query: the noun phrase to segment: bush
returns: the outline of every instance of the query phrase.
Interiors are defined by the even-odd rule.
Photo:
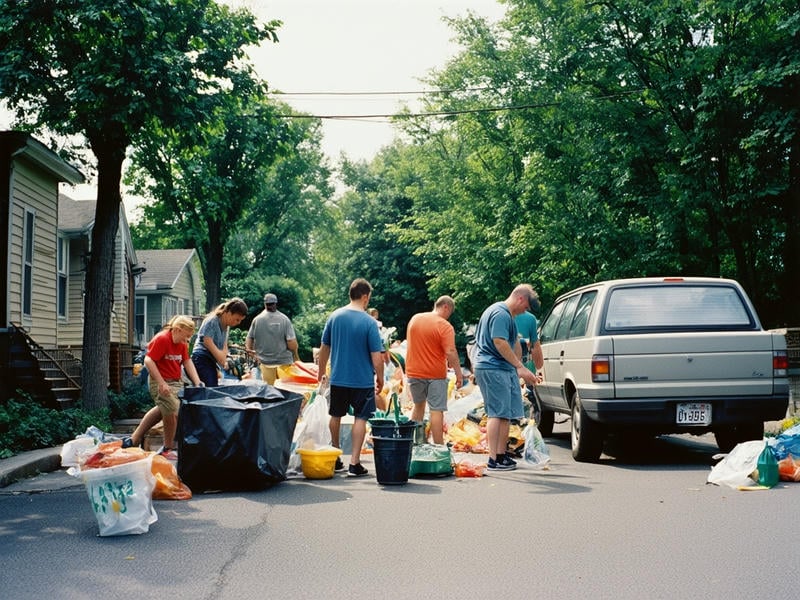
[[[113,421],[124,419],[136,418],[140,418],[153,406],[153,402],[150,396],[148,386],[144,384],[137,377],[125,383],[121,392],[118,394],[112,391],[108,392],[110,411],[110,416]]]
[[[10,399],[0,407],[0,458],[7,458],[21,452],[60,445],[85,432],[87,428],[93,425],[105,431],[110,431],[111,427],[110,410],[104,409],[94,412],[89,412],[79,408],[60,410],[43,407],[25,395],[20,393],[20,399]]]
[[[298,342],[298,350],[301,360],[308,362],[312,362],[313,358],[312,348],[320,346],[322,333],[328,314],[320,311],[305,312],[293,321],[293,324]]]

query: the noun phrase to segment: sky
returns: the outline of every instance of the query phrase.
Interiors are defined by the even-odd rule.
[[[249,53],[258,73],[274,89],[287,94],[278,98],[301,111],[315,115],[377,115],[397,113],[402,101],[413,101],[414,95],[389,95],[385,92],[418,92],[426,88],[419,81],[433,68],[440,68],[459,51],[459,46],[452,42],[453,32],[441,18],[463,16],[470,10],[495,22],[503,15],[504,6],[495,0],[226,0],[229,5],[247,7],[261,20],[279,19],[284,23],[278,31],[279,43],[267,43]],[[335,160],[342,151],[352,159],[370,160],[381,147],[390,143],[395,135],[386,119],[323,119],[323,150]]]
[[[260,21],[279,20],[284,23],[278,30],[279,43],[268,42],[248,52],[259,76],[267,82],[270,89],[282,92],[277,98],[300,111],[319,116],[383,115],[397,113],[403,102],[413,102],[414,95],[390,95],[386,92],[418,92],[426,88],[418,81],[435,68],[440,68],[461,49],[452,41],[453,33],[441,18],[463,16],[470,10],[495,22],[503,16],[505,6],[494,0],[223,0],[230,6],[248,8]],[[392,142],[394,133],[386,118],[371,119],[323,119],[323,151],[334,161],[344,152],[352,160],[369,160],[384,146]],[[77,186],[65,193],[77,199],[94,198],[94,187]],[[130,219],[135,220],[135,202],[125,196]],[[10,121],[7,115],[0,113],[0,129],[8,129]]]

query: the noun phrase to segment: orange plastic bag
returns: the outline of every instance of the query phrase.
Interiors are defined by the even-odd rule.
[[[99,445],[96,452],[87,458],[85,462],[81,465],[81,469],[104,468],[120,465],[140,460],[146,457],[149,453],[137,447],[127,448],[121,448],[121,441],[116,441]]]
[[[800,481],[800,459],[794,459],[790,453],[787,457],[778,462],[779,478],[782,481],[789,481],[796,482]]]
[[[162,456],[157,454],[153,457],[152,468],[152,472],[156,479],[156,483],[152,495],[153,500],[187,500],[192,498],[192,493],[189,487],[179,479],[175,465]]]
[[[480,465],[472,462],[471,460],[465,459],[455,464],[454,470],[456,477],[469,477],[478,478],[483,476],[484,465]]]

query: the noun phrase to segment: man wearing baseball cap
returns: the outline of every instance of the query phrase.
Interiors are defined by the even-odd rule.
[[[254,353],[259,361],[262,379],[273,386],[277,378],[279,366],[290,366],[295,359],[298,348],[298,344],[291,320],[283,313],[277,310],[278,299],[274,293],[267,293],[264,297],[265,309],[253,319],[245,343],[246,350],[250,353]]]

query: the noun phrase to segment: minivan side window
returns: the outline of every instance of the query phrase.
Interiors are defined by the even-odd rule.
[[[572,323],[580,296],[577,294],[568,299],[565,307],[555,335],[556,340],[568,339]]]
[[[553,340],[558,324],[566,302],[562,302],[555,305],[542,323],[539,334],[540,342],[543,343]]]
[[[569,334],[569,338],[577,338],[586,336],[586,331],[594,302],[597,296],[597,291],[593,290],[583,294],[578,304]]]

